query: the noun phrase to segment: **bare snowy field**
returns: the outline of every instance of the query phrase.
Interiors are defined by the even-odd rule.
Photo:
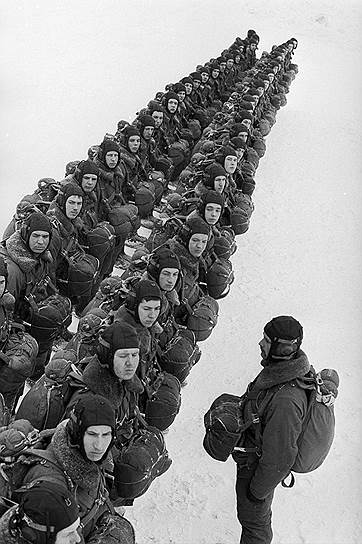
[[[101,141],[104,133],[114,131],[118,119],[130,119],[164,84],[178,79],[228,46],[238,34],[242,38],[251,27],[261,35],[260,52],[293,36],[300,41],[294,58],[300,70],[267,141],[267,152],[257,172],[257,188],[253,196],[256,207],[248,234],[238,238],[238,250],[233,259],[236,277],[230,296],[222,300],[219,323],[209,340],[201,344],[202,358],[191,374],[188,387],[183,390],[182,410],[166,438],[173,465],[126,514],[135,525],[138,544],[236,544],[239,540],[239,526],[236,519],[234,489],[235,467],[233,462],[220,463],[209,458],[202,448],[203,415],[214,398],[222,392],[241,394],[250,380],[259,370],[258,342],[264,323],[276,314],[292,314],[303,323],[305,335],[303,346],[315,368],[336,367],[342,383],[336,406],[337,434],[332,450],[323,467],[308,475],[299,475],[293,490],[277,488],[274,503],[274,544],[358,544],[362,541],[361,498],[361,354],[361,166],[361,3],[357,1],[236,1],[146,0],[122,1],[17,1],[2,7],[1,48],[8,53],[2,67],[0,225],[3,231],[20,196],[32,191],[38,178],[48,176],[61,179],[67,161],[84,158],[88,147]]]

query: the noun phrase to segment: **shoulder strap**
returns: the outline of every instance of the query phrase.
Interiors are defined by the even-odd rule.
[[[235,449],[244,452],[255,452],[258,456],[261,451],[262,438],[261,427],[261,418],[266,408],[274,396],[285,384],[279,384],[267,390],[259,405],[258,402],[262,390],[253,387],[255,380],[249,384],[246,392],[243,396],[241,401],[245,406],[244,411],[245,412],[244,422],[240,430],[241,432],[241,436]],[[255,442],[255,447],[251,448],[242,448],[238,446],[245,430],[246,430],[253,425]]]
[[[81,520],[81,526],[84,528],[94,517],[97,512],[103,504],[106,504],[112,514],[114,514],[115,510],[109,498],[105,483],[103,474],[102,473],[97,494],[97,498],[94,502],[92,507],[89,511]]]

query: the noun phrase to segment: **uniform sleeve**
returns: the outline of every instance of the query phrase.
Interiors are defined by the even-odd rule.
[[[307,398],[304,390],[295,388],[292,391],[288,388],[277,393],[271,402],[265,414],[265,426],[262,435],[262,453],[255,473],[250,483],[250,489],[254,496],[263,500],[289,473],[295,461],[298,452],[297,441],[301,433],[303,421],[307,407]]]
[[[22,292],[25,287],[25,277],[20,269],[14,264],[10,261],[6,261],[8,262],[8,271],[7,290],[15,297],[16,304],[20,302],[22,298],[23,293]]]

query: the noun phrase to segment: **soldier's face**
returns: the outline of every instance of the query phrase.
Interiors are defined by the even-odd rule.
[[[145,126],[143,132],[143,137],[145,140],[149,140],[152,138],[154,130],[154,127],[152,126]]]
[[[233,174],[235,171],[237,167],[237,157],[233,155],[230,155],[226,157],[224,163],[224,169],[225,169],[227,173]]]
[[[179,270],[176,268],[170,268],[166,267],[161,270],[159,277],[158,283],[162,291],[171,291],[175,286],[177,282],[179,274]]]
[[[266,337],[264,333],[263,337],[259,343],[261,354],[262,358],[265,359],[267,358],[270,351],[271,345],[270,339]]]
[[[6,280],[5,276],[1,275],[0,276],[0,298],[2,297],[5,291],[6,285]]]
[[[178,107],[178,101],[175,99],[170,99],[169,101],[168,99],[167,105],[168,111],[171,113],[175,113]]]
[[[225,187],[226,183],[226,177],[221,175],[222,176],[216,176],[214,180],[214,190],[221,194],[223,191]]]
[[[205,220],[209,225],[215,225],[218,221],[220,217],[221,213],[221,205],[220,205],[216,203],[208,203],[205,208],[205,214],[204,212]]]
[[[96,174],[86,174],[82,177],[82,181],[81,184],[82,188],[85,193],[89,193],[94,190],[95,187],[98,179]]]
[[[113,360],[113,368],[114,372],[119,379],[120,380],[128,380],[132,379],[137,369],[139,362],[139,348],[122,348],[124,349],[119,349],[115,352]]]
[[[249,131],[251,124],[251,120],[249,119],[244,119],[241,121],[241,125],[242,123]]]
[[[50,236],[48,232],[44,231],[33,231],[30,235],[28,244],[31,251],[36,254],[40,254],[44,252],[47,248],[49,244]]]
[[[128,139],[128,144],[129,150],[133,153],[137,153],[139,149],[140,145],[140,137],[136,135],[132,136]]]
[[[242,139],[242,141],[246,143],[248,135],[248,133],[246,132],[241,132],[237,134],[238,138]]]
[[[83,442],[84,449],[87,459],[95,462],[100,461],[103,456],[106,452],[111,442],[112,438],[112,428],[108,425],[94,425],[88,427],[84,433]]]
[[[82,206],[83,200],[82,196],[78,195],[71,195],[67,200],[65,206],[65,214],[67,218],[71,220],[76,218],[79,214],[81,210]]]
[[[203,72],[201,73],[202,83],[206,84],[209,78],[209,74],[207,72]]]
[[[159,315],[160,311],[161,303],[159,299],[151,300],[147,301],[143,299],[138,306],[138,312],[139,320],[142,325],[147,328],[151,327],[156,321]]]
[[[119,159],[119,156],[117,152],[115,151],[110,151],[106,154],[105,159],[105,161],[108,167],[111,168],[111,169],[116,167]]]
[[[152,116],[155,121],[155,128],[159,128],[162,124],[163,120],[163,112],[154,111],[152,114]]]
[[[196,233],[191,236],[191,237],[189,241],[188,248],[191,255],[195,257],[200,257],[206,248],[208,240],[208,235],[206,234]]]

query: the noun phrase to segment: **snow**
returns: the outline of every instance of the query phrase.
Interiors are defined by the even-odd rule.
[[[119,118],[130,119],[163,85],[180,77],[230,44],[237,35],[244,36],[249,28],[255,28],[261,37],[260,52],[293,36],[300,41],[294,58],[301,69],[287,96],[289,104],[278,113],[277,122],[267,139],[267,152],[257,172],[257,188],[254,194],[255,210],[248,233],[238,238],[238,250],[233,258],[236,280],[228,297],[220,301],[220,320],[210,339],[200,345],[203,354],[183,390],[181,411],[165,439],[174,464],[126,513],[136,530],[138,544],[233,544],[239,541],[240,528],[236,518],[234,490],[235,466],[232,460],[222,463],[213,460],[202,450],[203,416],[214,398],[224,391],[240,395],[259,369],[258,342],[264,323],[277,314],[292,314],[303,323],[305,336],[303,347],[316,369],[331,367],[339,371],[341,384],[336,406],[336,437],[330,455],[320,469],[308,475],[298,475],[293,490],[277,488],[273,505],[274,544],[358,544],[362,538],[360,469],[361,463],[361,296],[361,98],[361,3],[357,1],[294,1],[230,0],[226,3],[218,1],[164,0],[48,2],[19,0],[3,8],[1,48],[9,53],[3,61],[3,90],[1,116],[1,229],[5,227],[20,196],[33,190],[37,178],[48,176],[61,179],[67,161],[83,158],[89,146],[100,141],[104,133],[114,131]]]

